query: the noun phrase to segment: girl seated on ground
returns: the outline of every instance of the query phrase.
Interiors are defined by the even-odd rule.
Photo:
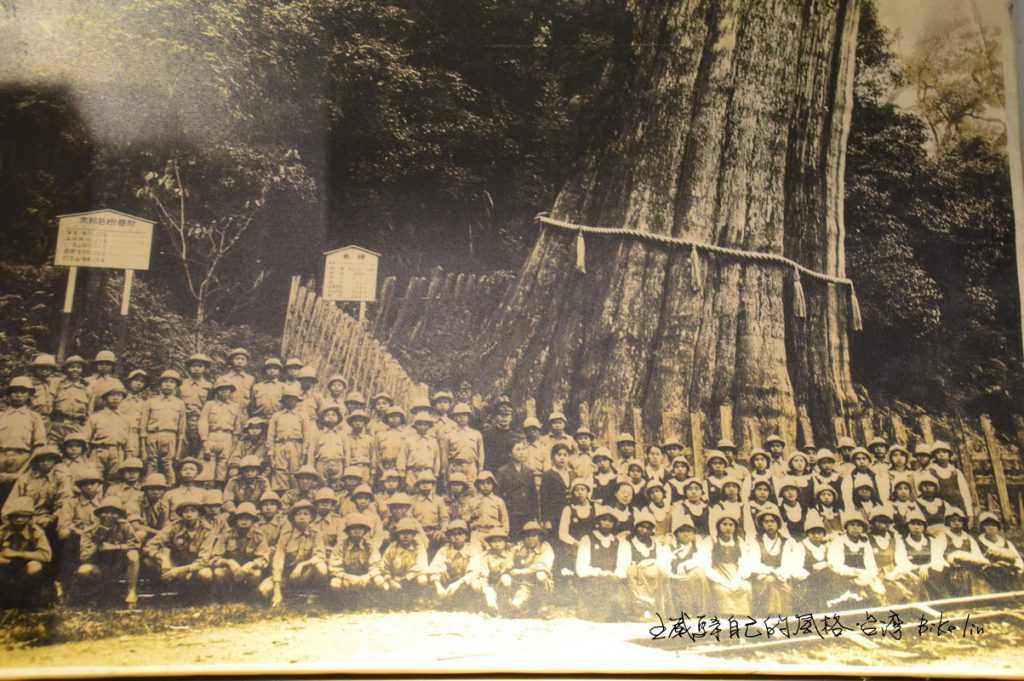
[[[966,515],[962,509],[956,506],[950,505],[945,518],[947,526],[945,534],[946,545],[943,555],[946,564],[944,586],[946,593],[949,597],[970,596],[984,592],[982,572],[988,561],[982,553],[976,540],[964,530],[967,520]]]
[[[853,511],[845,511],[842,516],[843,520],[844,533],[833,538],[830,543],[828,555],[833,572],[837,575],[837,581],[842,592],[826,604],[829,608],[851,601],[865,605],[876,603],[885,594],[885,590],[878,577],[878,573],[871,544],[867,537],[868,524],[860,513]]]
[[[978,523],[981,533],[977,539],[982,553],[989,562],[982,570],[982,575],[985,581],[985,588],[992,592],[1001,592],[1021,589],[1021,577],[1024,573],[1024,561],[1016,548],[1002,533],[1002,522],[996,514],[985,511],[978,516]]]
[[[793,575],[793,551],[790,545],[792,541],[780,533],[781,523],[781,516],[776,506],[772,505],[761,510],[757,515],[755,520],[757,531],[750,538],[752,598],[753,611],[761,616],[779,615],[792,613],[792,585],[790,579]]]
[[[837,580],[828,558],[829,538],[825,527],[817,513],[813,510],[808,513],[804,526],[805,534],[804,539],[792,542],[792,571],[794,612],[798,613],[819,612],[825,605],[826,599],[836,591]]]
[[[905,518],[907,526],[907,535],[903,538],[909,569],[908,575],[909,579],[908,585],[915,593],[915,600],[929,600],[942,597],[941,578],[945,565],[943,557],[945,546],[945,535],[934,537],[926,532],[926,520],[920,510],[915,508],[909,512]]]
[[[581,619],[593,619],[611,622],[617,615],[623,601],[622,591],[628,568],[631,562],[631,552],[625,540],[620,539],[616,533],[617,516],[609,506],[596,505],[594,511],[594,528],[585,536],[579,540],[575,567],[578,589],[578,603],[577,610]]]
[[[699,550],[699,542],[692,519],[683,513],[673,517],[674,526],[673,530],[674,540],[669,561],[669,575],[670,595],[672,602],[670,612],[677,614],[684,611],[695,614],[703,614],[707,611],[708,597],[708,581]]]
[[[710,583],[710,611],[720,617],[750,615],[752,611],[752,586],[749,579],[753,557],[749,548],[737,534],[738,524],[737,519],[730,515],[722,515],[714,521],[713,535],[702,539],[702,552],[706,575]]]

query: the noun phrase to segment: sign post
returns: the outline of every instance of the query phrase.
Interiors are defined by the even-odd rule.
[[[78,267],[124,269],[125,275],[117,342],[117,354],[123,354],[127,330],[127,318],[135,270],[148,270],[150,258],[154,222],[113,210],[98,210],[59,216],[58,235],[54,265],[68,267],[68,281],[62,314],[61,331],[58,347],[58,360],[62,362],[68,348],[71,316]]]
[[[359,302],[359,322],[364,323],[366,316],[366,303],[377,301],[377,279],[380,254],[355,245],[344,247],[325,252],[324,276],[321,296],[324,300],[333,301]]]

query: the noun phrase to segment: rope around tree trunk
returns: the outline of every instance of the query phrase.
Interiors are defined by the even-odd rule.
[[[699,290],[701,281],[699,251],[746,261],[780,265],[791,269],[793,273],[793,302],[794,316],[804,318],[806,314],[806,304],[801,279],[802,274],[822,282],[848,287],[849,295],[851,328],[856,331],[862,331],[861,311],[852,280],[812,270],[791,259],[778,254],[744,250],[700,242],[695,240],[621,228],[596,227],[577,224],[552,218],[548,213],[541,212],[534,218],[537,222],[576,233],[576,268],[585,274],[585,247],[584,234],[604,236],[626,237],[673,247],[689,247],[691,251],[691,284],[694,290]]]

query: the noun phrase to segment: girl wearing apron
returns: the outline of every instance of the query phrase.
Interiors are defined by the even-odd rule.
[[[688,515],[694,523],[695,530],[698,536],[704,537],[709,535],[709,509],[704,497],[704,485],[693,477],[684,484],[685,499],[676,505],[676,509]]]
[[[906,580],[903,571],[906,566],[906,554],[901,537],[892,530],[893,520],[892,513],[883,505],[873,510],[870,520],[869,538],[880,578],[885,589],[885,604],[910,602],[915,594],[904,585]]]
[[[910,485],[912,499],[913,497],[914,484],[913,486],[914,472],[909,467],[909,453],[905,448],[900,445],[894,445],[889,448],[888,457],[889,464],[887,472],[891,490],[890,496],[891,500],[895,500],[895,487],[901,481],[906,480]]]
[[[774,485],[775,475],[771,469],[769,455],[762,450],[758,449],[752,452],[750,456],[751,471],[750,476],[751,497],[752,499],[755,486],[760,482],[767,483],[769,491],[768,500],[773,503],[777,503],[777,497]]]
[[[670,497],[669,502],[672,504],[682,501],[685,496],[685,485],[688,481],[690,468],[689,463],[685,456],[681,455],[675,457],[672,461],[669,477],[665,480],[670,492]]]
[[[616,621],[622,606],[624,582],[629,565],[631,553],[626,543],[618,538],[615,532],[616,518],[609,507],[597,504],[594,509],[595,527],[579,541],[575,565],[578,587],[578,599],[577,610],[579,618]]]
[[[832,608],[841,603],[852,601],[859,605],[876,600],[885,595],[884,588],[880,582],[872,548],[867,536],[868,524],[859,513],[847,511],[842,515],[844,533],[833,538],[830,543],[828,554],[830,564],[844,592],[827,603],[827,607]]]
[[[1024,562],[1015,546],[1002,535],[1002,523],[996,514],[986,511],[979,515],[978,522],[981,532],[977,539],[981,552],[990,563],[981,570],[988,592],[1001,592],[1021,589],[1021,577],[1024,573]]]
[[[721,618],[732,616],[749,616],[752,611],[752,588],[749,579],[751,558],[749,548],[737,535],[737,522],[732,516],[721,516],[716,520],[714,536],[704,538],[702,549],[711,596],[710,610]]]
[[[627,613],[635,616],[640,615],[646,620],[650,618],[653,612],[668,612],[668,576],[670,568],[670,548],[654,539],[655,520],[648,511],[641,510],[636,513],[633,534],[625,543],[630,553],[630,562],[627,569],[626,580],[628,592]]]
[[[707,612],[708,596],[708,584],[704,567],[701,560],[695,525],[690,517],[682,513],[674,519],[674,539],[670,560],[669,581],[670,579],[671,613],[687,612],[701,614]]]
[[[944,571],[946,593],[951,597],[971,596],[984,592],[981,575],[983,567],[989,563],[983,555],[976,540],[964,530],[967,519],[965,514],[958,506],[951,506],[946,512],[946,544],[943,556],[947,566]]]
[[[665,485],[655,480],[650,480],[646,487],[647,506],[642,510],[650,514],[655,522],[654,536],[656,540],[664,544],[670,543],[672,522],[671,506],[667,500],[667,489]]]
[[[825,527],[817,513],[810,511],[804,525],[806,536],[793,544],[791,577],[793,581],[793,602],[796,613],[820,612],[824,607],[827,599],[838,593],[836,576],[832,571],[828,558],[829,540]]]
[[[817,502],[814,509],[818,514],[828,536],[831,537],[840,534],[842,530],[841,510],[837,507],[836,502],[837,495],[831,485],[826,485],[817,490],[816,496]]]
[[[795,485],[798,491],[798,499],[805,508],[810,508],[813,504],[814,499],[813,478],[808,457],[802,452],[794,451],[787,460],[787,476],[791,484]]]
[[[707,469],[705,475],[705,497],[710,507],[716,504],[724,497],[721,487],[724,481],[729,477],[726,471],[728,460],[722,452],[712,451],[707,454],[706,463]]]
[[[951,460],[952,453],[948,445],[938,440],[932,447],[932,461],[927,469],[937,481],[939,487],[937,495],[949,505],[958,507],[964,511],[969,525],[973,514],[973,505],[965,477],[962,472],[952,465]]]
[[[915,600],[928,600],[942,597],[941,574],[945,565],[943,557],[945,545],[944,535],[935,538],[926,532],[926,520],[919,508],[915,508],[905,517],[909,534],[903,539],[909,571],[907,578],[908,585],[915,593]]]
[[[761,616],[779,615],[792,612],[792,586],[789,579],[791,572],[792,551],[789,545],[791,541],[781,534],[780,530],[782,523],[778,509],[772,505],[760,511],[755,520],[757,531],[750,543],[752,556],[751,560],[752,606],[754,612]]]
[[[614,530],[619,538],[625,540],[632,534],[635,510],[632,505],[634,494],[634,485],[628,481],[620,481],[616,487],[615,496],[612,502],[608,507],[616,522]]]
[[[585,479],[575,479],[571,485],[571,495],[570,503],[562,510],[558,528],[558,541],[555,545],[556,549],[554,574],[560,576],[563,568],[570,568],[574,562],[579,541],[592,530],[594,517],[594,506],[590,499],[591,486],[589,481]]]
[[[938,488],[938,483],[930,473],[924,472],[918,475],[917,486],[918,494],[917,503],[918,507],[925,519],[929,535],[936,537],[944,534],[945,528],[945,517],[948,507],[944,501],[937,496]]]
[[[804,528],[808,507],[800,503],[799,496],[800,492],[797,484],[788,476],[779,481],[779,492],[782,497],[782,501],[779,507],[780,514],[784,525],[784,532],[791,538],[798,541],[804,538]]]
[[[745,505],[740,498],[741,485],[739,481],[730,477],[722,483],[722,498],[717,504],[713,504],[709,510],[709,516],[712,526],[712,534],[714,530],[715,521],[722,516],[730,516],[738,523],[737,534],[742,537],[750,523],[746,523],[746,510]]]
[[[819,490],[826,486],[830,486],[834,490],[835,496],[834,502],[838,511],[843,511],[842,490],[843,476],[834,469],[838,458],[828,449],[822,449],[816,457],[815,464],[819,470],[811,477],[816,497]]]

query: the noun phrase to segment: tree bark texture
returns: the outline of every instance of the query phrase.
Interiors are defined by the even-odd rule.
[[[859,0],[631,0],[633,62],[625,93],[628,108],[616,130],[598,142],[557,197],[551,216],[570,222],[653,232],[752,251],[782,254],[818,271],[844,277],[843,158],[850,115]],[[586,401],[594,414],[625,404],[640,405],[648,432],[663,432],[661,415],[702,411],[714,429],[721,404],[734,405],[732,431],[740,435],[744,418],[756,418],[767,431],[779,430],[795,441],[798,403],[808,405],[820,444],[833,442],[832,415],[846,415],[858,403],[850,378],[847,332],[848,291],[802,277],[807,301],[807,318],[797,319],[791,311],[791,269],[701,254],[698,288],[691,282],[691,250],[621,237],[587,236],[587,274],[575,272],[574,233],[546,226],[484,335],[479,366],[484,392],[536,398],[542,414],[557,400],[572,406]]]

